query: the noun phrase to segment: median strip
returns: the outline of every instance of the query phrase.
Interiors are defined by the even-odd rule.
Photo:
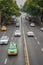
[[[24,30],[24,26],[22,29],[23,33],[23,37],[24,43],[24,53],[26,65],[30,65],[28,53],[27,48],[26,40]]]

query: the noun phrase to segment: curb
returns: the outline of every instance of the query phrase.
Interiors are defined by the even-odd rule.
[[[24,45],[24,51],[25,61],[26,65],[30,65],[29,57],[28,54],[27,47],[26,40],[24,32],[24,28],[22,28],[23,33],[23,37]]]

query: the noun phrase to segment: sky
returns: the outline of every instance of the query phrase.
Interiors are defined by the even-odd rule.
[[[22,5],[23,6],[25,1],[27,0],[16,0],[19,7],[22,7],[19,5]]]

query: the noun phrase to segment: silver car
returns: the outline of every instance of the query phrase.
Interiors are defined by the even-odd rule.
[[[20,30],[16,30],[14,36],[21,36],[21,34]]]
[[[0,40],[0,44],[8,44],[9,38],[8,36],[2,36]]]
[[[31,27],[35,27],[35,24],[33,23],[30,24]]]
[[[27,31],[27,36],[32,37],[34,36],[34,32],[30,31],[28,33]]]

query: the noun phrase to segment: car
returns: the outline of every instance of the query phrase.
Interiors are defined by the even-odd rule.
[[[20,25],[18,21],[16,24],[16,27],[19,27]]]
[[[7,29],[7,27],[6,26],[2,26],[1,29],[2,31],[6,31]]]
[[[32,37],[34,36],[34,32],[30,31],[28,33],[27,31],[27,36]]]
[[[35,27],[35,24],[33,23],[30,24],[31,27]]]
[[[18,53],[18,51],[17,44],[13,42],[9,42],[11,43],[8,45],[8,53],[7,51],[8,55],[17,55]]]
[[[12,16],[11,17],[11,21],[15,24],[17,20],[16,16],[14,15]]]
[[[21,34],[20,30],[16,30],[14,36],[21,36]]]
[[[42,26],[41,31],[43,31],[43,27]]]
[[[0,44],[8,44],[9,41],[9,37],[7,36],[2,36],[0,39]]]

